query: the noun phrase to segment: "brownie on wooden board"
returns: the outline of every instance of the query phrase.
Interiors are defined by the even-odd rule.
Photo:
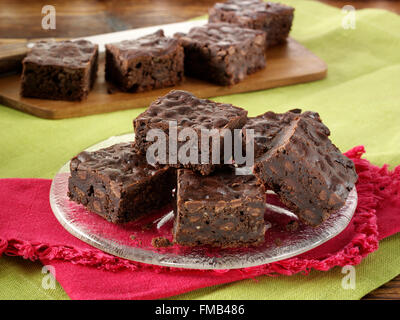
[[[282,202],[296,213],[303,222],[313,226],[318,225],[328,218],[330,214],[336,211],[344,205],[348,195],[358,178],[353,162],[345,156],[341,152],[329,139],[330,131],[322,122],[318,113],[308,111],[303,113],[297,109],[286,113],[280,114],[269,112],[254,118],[249,118],[248,122],[242,129],[255,129],[255,158],[254,173],[260,181],[279,195]]]
[[[172,191],[176,184],[176,170],[172,168],[155,168],[147,164],[145,157],[134,153],[132,149],[132,143],[120,143],[107,148],[92,152],[82,152],[72,159],[70,165],[71,175],[69,179],[69,190],[68,194],[71,200],[81,204],[113,223],[121,223],[135,220],[152,211],[172,202]]]
[[[209,9],[209,22],[226,22],[236,24],[248,28],[266,31],[266,44],[268,48],[285,42],[291,28],[295,9],[289,6],[277,3],[265,2],[261,0],[229,0],[224,3],[216,3],[213,7]]]
[[[76,41],[40,41],[36,43],[23,60],[23,67],[21,83],[21,95],[25,97],[59,100],[83,100],[88,96],[89,92],[93,85],[97,75],[98,61],[98,46],[86,40],[78,40]]]
[[[182,47],[175,38],[165,37],[162,30],[158,30],[157,32],[134,40],[125,40],[118,43],[106,44],[106,65],[105,74],[106,80],[112,82],[120,89],[127,92],[139,92],[176,85],[182,81],[184,74],[184,52]]]
[[[194,77],[213,82],[222,85],[231,85],[237,83],[242,80],[248,75],[264,68],[266,64],[265,57],[265,37],[262,31],[243,28],[232,24],[224,23],[211,23],[200,27],[196,27],[191,29],[188,34],[177,33],[175,37],[179,38],[184,48],[185,56],[185,74]]]
[[[204,175],[210,174],[218,165],[213,164],[213,145],[209,145],[209,149],[208,162],[202,160],[200,153],[201,151],[201,143],[202,129],[206,129],[211,130],[215,129],[220,132],[225,129],[230,130],[235,129],[239,129],[246,123],[247,117],[247,111],[229,104],[218,103],[205,99],[199,99],[189,92],[177,90],[172,90],[166,95],[159,98],[150,105],[147,110],[138,116],[133,122],[135,131],[135,143],[134,147],[136,151],[145,155],[149,147],[155,142],[146,140],[147,133],[153,129],[158,129],[165,133],[167,144],[166,156],[167,164],[174,167],[187,168],[197,171]],[[181,163],[178,156],[175,163],[170,163],[170,151],[168,147],[170,140],[175,142],[178,150],[186,141],[177,141],[175,137],[169,132],[169,126],[171,121],[175,122],[178,136],[180,132],[186,128],[193,129],[198,139],[198,155],[196,163]],[[219,135],[220,141],[220,163],[223,164],[223,155],[224,143],[223,134]]]
[[[265,203],[265,189],[253,175],[237,175],[229,169],[215,172],[208,176],[202,176],[190,170],[179,168],[176,195],[177,200],[176,207],[176,213],[173,232],[175,243],[185,246],[207,245],[223,247],[233,247],[253,245],[263,244],[266,227],[264,221]]]

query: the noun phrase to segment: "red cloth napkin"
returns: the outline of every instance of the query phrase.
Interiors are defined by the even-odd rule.
[[[42,179],[0,179],[0,254],[16,255],[31,260],[39,259],[44,265],[53,265],[56,278],[69,296],[73,299],[152,299],[168,297],[204,287],[235,281],[260,275],[291,275],[299,272],[308,273],[311,269],[328,270],[335,266],[354,265],[360,263],[365,256],[378,248],[378,240],[400,231],[400,166],[391,171],[385,166],[381,168],[372,165],[361,157],[364,152],[364,147],[356,147],[345,154],[355,162],[359,178],[357,185],[359,203],[355,214],[350,224],[341,234],[322,245],[300,256],[262,266],[235,270],[213,270],[205,271],[160,267],[136,263],[109,255],[82,242],[65,231],[53,215],[49,203],[49,192],[51,181]]]

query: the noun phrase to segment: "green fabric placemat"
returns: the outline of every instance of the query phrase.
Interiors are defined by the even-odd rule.
[[[47,270],[43,270],[43,265],[39,262],[32,262],[24,260],[18,257],[12,257],[4,256],[0,258],[0,300],[68,300],[69,298],[62,288],[49,274]]]
[[[344,14],[340,10],[312,1],[284,1],[296,8],[295,18],[292,36],[324,60],[328,66],[328,77],[322,81],[250,93],[219,97],[215,100],[234,104],[246,108],[251,116],[270,110],[282,112],[295,108],[317,111],[331,130],[334,143],[343,151],[362,143],[367,149],[366,157],[376,165],[388,163],[392,166],[400,164],[400,32],[400,17],[394,13],[378,10],[362,10],[356,12],[356,28],[344,30],[341,23]],[[131,110],[65,120],[43,120],[0,105],[0,178],[13,177],[31,177],[52,178],[59,168],[74,155],[83,149],[110,136],[132,131],[132,121],[143,109]],[[186,298],[258,298],[262,299],[281,298],[359,298],[400,273],[399,255],[400,237],[396,235],[382,242],[380,249],[369,257],[357,268],[357,286],[355,290],[338,290],[338,282],[343,276],[338,268],[330,272],[313,272],[309,277],[301,276],[272,278],[260,277],[257,282],[251,280],[199,290],[179,297]],[[58,286],[51,295],[45,290],[38,289],[43,278],[40,265],[24,262],[19,258],[4,258],[0,258],[0,298],[67,298]]]

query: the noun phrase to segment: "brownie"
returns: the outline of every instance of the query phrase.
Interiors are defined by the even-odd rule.
[[[176,39],[164,36],[163,30],[158,30],[157,32],[134,40],[126,40],[118,43],[106,44],[106,61],[105,74],[106,80],[111,82],[123,91],[130,92],[139,92],[176,85],[183,80],[184,72],[184,52],[182,47]]]
[[[235,175],[234,171],[229,170],[217,171],[208,176],[202,176],[186,169],[179,169],[176,196],[177,200],[174,226],[173,230],[174,242],[180,245],[187,246],[207,245],[225,247],[233,247],[253,245],[258,245],[264,243],[264,235],[266,228],[264,220],[265,204],[265,189],[253,175]]]
[[[23,66],[21,85],[21,95],[25,97],[59,100],[82,100],[86,98],[96,79],[98,64],[98,46],[86,40],[78,40],[76,41],[42,41],[35,43],[33,47],[29,52],[22,62]]]
[[[332,213],[336,211],[344,205],[348,195],[358,178],[352,161],[345,156],[341,152],[329,139],[330,131],[322,122],[318,113],[308,111],[303,113],[296,109],[289,112],[281,114],[269,112],[254,118],[249,118],[248,122],[242,129],[255,129],[255,156],[254,173],[260,181],[279,195],[282,202],[296,214],[304,222],[313,226],[319,225]]]
[[[285,42],[291,28],[295,9],[289,6],[277,3],[265,2],[261,0],[229,0],[224,3],[216,3],[209,11],[209,22],[226,22],[239,25],[243,27],[248,28],[265,31],[266,37],[266,44],[268,48]]]
[[[71,200],[81,204],[113,223],[122,223],[137,219],[153,210],[158,209],[172,202],[172,191],[176,184],[176,170],[172,168],[155,168],[147,164],[145,157],[134,153],[132,149],[132,143],[121,143],[93,152],[82,152],[72,159],[70,165],[71,174],[68,185],[69,189],[68,194]]]
[[[247,117],[247,111],[229,104],[218,103],[205,99],[199,99],[189,92],[176,90],[172,90],[166,95],[159,98],[151,104],[147,110],[141,114],[134,120],[135,138],[135,150],[140,153],[146,154],[149,147],[155,142],[145,140],[149,130],[157,129],[164,133],[166,138],[166,156],[164,162],[159,156],[155,162],[181,168],[189,168],[197,171],[204,175],[208,175],[220,164],[224,163],[224,130],[239,129],[246,123]],[[180,148],[190,141],[176,141],[182,130],[191,128],[196,135],[197,139],[195,161],[191,161],[187,163],[178,160],[182,159],[177,156]],[[202,133],[204,129],[213,130],[215,129],[217,133],[216,137],[219,141],[220,149],[220,159],[213,155],[213,150],[217,155],[217,148],[212,139],[208,140],[207,159],[202,158],[201,149]],[[170,133],[170,122],[175,122],[176,126],[176,134]],[[175,143],[177,150],[169,149],[169,143]],[[169,161],[170,156],[173,161]]]
[[[200,27],[196,27],[191,29],[188,34],[176,34],[175,37],[179,38],[184,48],[185,58],[185,74],[194,77],[213,82],[222,85],[231,85],[237,83],[242,80],[248,75],[264,68],[266,64],[265,57],[265,37],[262,31],[243,28],[232,24],[224,23],[211,23]]]

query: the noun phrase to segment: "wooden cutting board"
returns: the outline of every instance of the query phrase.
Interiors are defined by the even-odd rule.
[[[75,102],[22,98],[20,94],[20,75],[13,75],[0,78],[0,103],[13,108],[47,119],[59,119],[77,117],[128,109],[146,107],[158,97],[163,95],[172,89],[177,89],[189,91],[199,97],[204,98],[234,94],[308,82],[323,79],[327,73],[327,66],[322,60],[293,39],[289,39],[285,45],[272,48],[267,51],[267,68],[249,76],[241,82],[235,85],[226,87],[191,78],[187,78],[181,85],[142,93],[126,93],[120,92],[108,93],[107,86],[104,79],[104,62],[100,61],[98,77],[96,84],[86,100],[81,102]]]

